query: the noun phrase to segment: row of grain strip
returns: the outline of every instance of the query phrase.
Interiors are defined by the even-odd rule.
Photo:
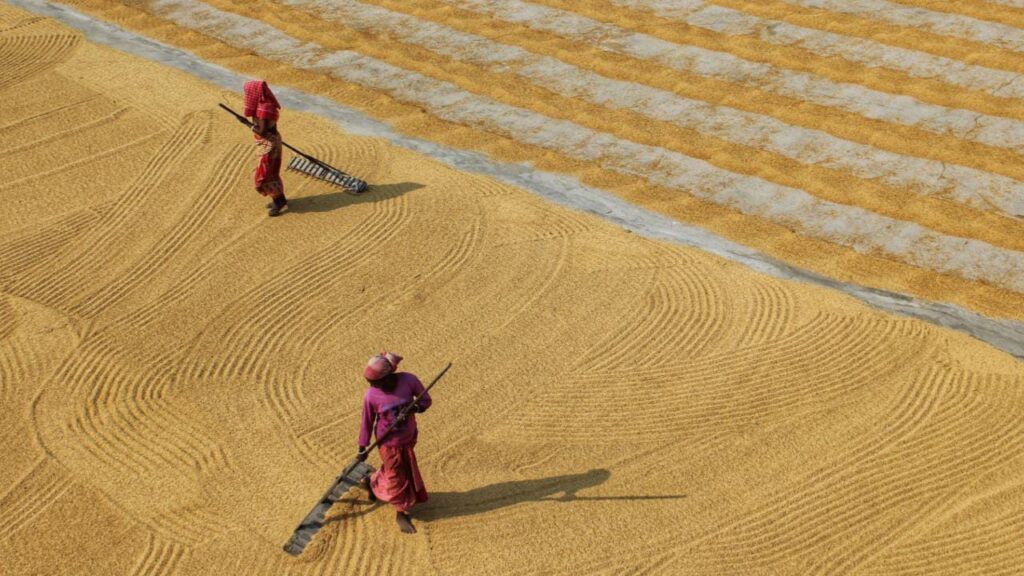
[[[937,161],[898,154],[832,136],[826,132],[790,125],[769,116],[711,104],[633,82],[617,81],[546,56],[538,55],[518,47],[489,40],[483,37],[355,1],[301,0],[283,0],[285,4],[301,7],[325,19],[359,30],[391,36],[404,43],[418,45],[452,59],[464,61],[495,72],[515,74],[524,80],[568,98],[580,98],[597,105],[633,111],[654,120],[667,122],[734,143],[766,150],[807,165],[816,165],[851,173],[861,179],[878,179],[892,186],[907,188],[915,193],[948,197],[977,209],[993,209],[1007,215],[1024,214],[1024,183],[1010,178],[967,167],[943,164]]]
[[[1002,24],[981,20],[963,15],[931,11],[884,0],[785,0],[789,3],[798,6],[860,16],[882,21],[895,25],[920,29],[933,33],[991,45],[1018,52],[1024,52],[1024,30]]]
[[[822,200],[800,189],[720,169],[710,163],[659,147],[633,142],[568,121],[554,119],[352,51],[334,50],[289,35],[268,24],[193,0],[153,0],[147,7],[162,18],[296,68],[316,71],[386,93],[399,100],[417,104],[439,118],[491,132],[625,174],[640,175],[651,182],[796,229],[799,233],[863,251],[879,252],[904,263],[1024,292],[1024,254],[980,241],[938,233],[917,224],[880,215],[861,208]],[[790,126],[771,118],[682,98],[642,85],[605,78],[551,58],[357,2],[320,3],[291,0],[331,19],[393,35],[439,53],[487,67],[511,68],[527,80],[554,91],[613,107],[629,108],[659,120],[672,122],[749,145],[758,145],[802,162],[821,163],[868,178],[879,178],[926,193],[947,190],[954,199],[970,204],[994,203],[1002,211],[1017,211],[1021,201],[1021,183],[1005,177],[892,153],[833,137],[823,132]],[[1024,141],[1024,123],[1011,119],[946,108],[743,60],[729,54],[670,43],[551,8],[514,1],[496,4],[472,0],[449,0],[452,4],[487,12],[488,16],[525,22],[566,35],[580,35],[638,56],[743,83],[750,82],[857,110],[864,115],[1016,148]]]
[[[613,0],[614,5],[650,12],[664,18],[729,36],[756,35],[760,41],[777,46],[795,46],[824,57],[837,57],[862,66],[887,68],[917,78],[939,79],[948,84],[972,90],[981,90],[995,97],[1024,98],[1024,76],[1013,72],[975,65],[944,57],[884,44],[876,41],[848,36],[792,24],[781,20],[757,17],[740,11],[702,1],[678,2],[671,0]]]

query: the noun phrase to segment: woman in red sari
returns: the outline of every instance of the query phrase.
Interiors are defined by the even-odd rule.
[[[277,216],[288,206],[280,173],[282,158],[282,139],[276,128],[280,106],[266,82],[261,80],[252,80],[244,84],[244,115],[251,118],[259,161],[254,176],[254,183],[257,191],[262,195],[270,198],[271,202],[267,204],[269,217]]]
[[[396,520],[402,533],[416,532],[408,512],[416,504],[427,500],[427,492],[418,468],[414,449],[418,435],[415,413],[427,410],[432,402],[419,379],[411,373],[395,371],[402,357],[389,352],[383,352],[370,359],[364,371],[364,376],[370,385],[364,397],[360,432],[358,457],[364,460],[372,429],[377,438],[382,463],[380,469],[373,473],[366,485],[372,499],[381,499],[391,504],[396,510]],[[400,412],[421,394],[416,404],[386,435],[381,436],[398,418]]]

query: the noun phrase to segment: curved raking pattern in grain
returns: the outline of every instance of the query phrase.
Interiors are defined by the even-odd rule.
[[[211,570],[263,573],[790,573],[965,574],[1010,573],[1019,566],[1021,432],[1020,376],[964,368],[963,342],[916,322],[885,318],[801,286],[781,283],[673,246],[654,246],[608,230],[599,220],[532,201],[494,180],[431,168],[422,174],[402,166],[410,157],[376,139],[323,137],[323,125],[284,111],[282,130],[311,140],[302,149],[365,176],[376,186],[358,200],[331,198],[321,182],[285,175],[294,212],[265,222],[248,178],[251,148],[207,110],[167,107],[141,129],[140,93],[122,98],[91,85],[63,104],[24,105],[0,130],[12,177],[0,185],[3,195],[57,186],[127,152],[148,154],[106,203],[74,201],[55,213],[0,230],[0,303],[0,401],[35,427],[34,453],[0,489],[0,511],[16,520],[0,530],[0,552],[51,525],[54,506],[76,482],[93,485],[139,536],[125,566],[139,575]],[[417,0],[145,1],[80,0],[75,6],[227,66],[354,105],[411,135],[550,170],[570,172],[585,182],[832,276],[933,294],[1013,315],[1020,302],[1024,168],[1018,161],[1024,138],[1024,56],[1017,45],[1024,14],[1017,0],[970,1],[943,7],[925,0],[663,2],[642,0]],[[363,382],[346,376],[389,333],[411,364],[445,346],[461,351],[469,367],[423,418],[423,467],[436,498],[421,509],[420,536],[405,539],[360,496],[343,502],[302,558],[282,558],[276,544],[322,472],[349,455]],[[0,6],[0,93],[54,84],[82,40],[45,21],[11,16]],[[59,358],[48,358],[33,334],[66,331]],[[5,445],[26,445],[22,423],[0,427]],[[582,469],[605,470],[580,487],[558,490]],[[19,161],[50,153],[55,165],[34,169]],[[20,314],[23,300],[52,314]]]

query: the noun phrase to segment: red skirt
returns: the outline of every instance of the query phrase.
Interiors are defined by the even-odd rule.
[[[257,191],[262,195],[276,198],[284,194],[283,182],[280,175],[282,160],[282,148],[280,136],[273,134],[264,139],[256,136],[256,145],[259,161],[254,174],[254,183]]]
[[[391,504],[400,512],[406,512],[419,502],[425,502],[428,498],[427,492],[418,469],[414,449],[415,443],[403,446],[380,446],[379,451],[382,461],[381,468],[371,475],[371,486],[374,493],[378,498]]]

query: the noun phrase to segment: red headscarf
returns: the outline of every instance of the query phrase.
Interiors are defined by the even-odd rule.
[[[370,358],[364,370],[364,378],[370,381],[375,381],[385,377],[393,373],[402,359],[402,357],[390,352],[383,352]]]
[[[259,80],[252,80],[245,83],[243,88],[244,92],[244,115],[248,117],[262,118],[275,121],[278,119],[280,106],[274,95],[265,81]]]

